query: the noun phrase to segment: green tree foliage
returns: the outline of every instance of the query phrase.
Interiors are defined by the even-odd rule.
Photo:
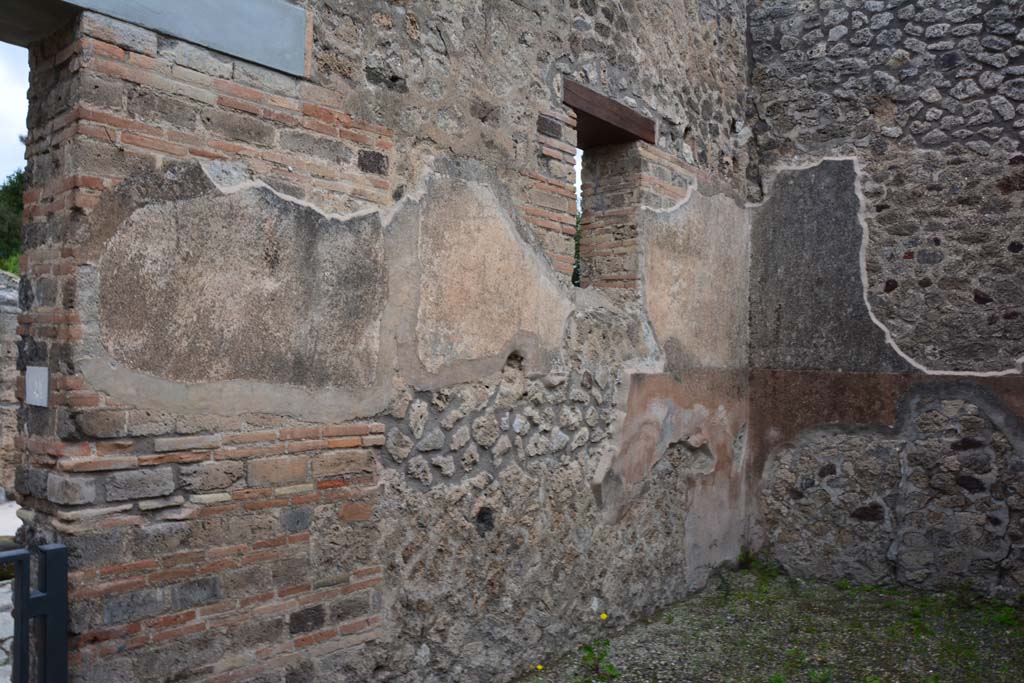
[[[19,170],[7,177],[0,187],[0,268],[18,274],[18,257],[21,251],[21,239],[23,200],[25,177],[23,170]]]

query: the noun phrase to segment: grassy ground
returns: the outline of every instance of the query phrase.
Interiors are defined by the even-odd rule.
[[[558,661],[543,662],[544,669],[521,679],[520,683],[578,683],[603,680],[637,683],[698,682],[797,683],[1024,683],[1024,610],[981,600],[968,593],[922,594],[908,591],[796,581],[757,564],[753,570],[725,573],[701,593],[666,610],[650,621],[616,633],[612,614],[592,656],[578,651]],[[600,665],[611,663],[620,675],[595,676],[593,662],[606,653]],[[592,663],[589,667],[580,664],[585,657]],[[606,637],[609,641],[606,648],[599,643]]]

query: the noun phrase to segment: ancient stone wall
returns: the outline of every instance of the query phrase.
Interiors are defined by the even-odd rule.
[[[1019,2],[930,1],[802,2],[749,2],[753,142],[760,162],[749,192],[760,203],[752,210],[751,391],[754,458],[768,463],[764,482],[766,525],[775,556],[799,574],[934,587],[966,583],[984,592],[1012,599],[1024,589],[1020,571],[1024,529],[1017,486],[1024,457],[1021,444],[1024,277],[1021,229],[1024,207],[1016,184],[1021,155],[1024,5]],[[948,373],[960,381],[939,382]]]
[[[544,655],[576,644],[602,610],[625,622],[702,586],[711,571],[750,542],[752,499],[746,454],[746,214],[743,208],[745,41],[744,13],[693,3],[310,3],[309,77],[288,76],[87,11],[64,31],[33,47],[26,234],[19,363],[49,368],[49,408],[21,407],[17,488],[28,542],[61,541],[71,548],[72,675],[80,681],[508,680]],[[623,178],[634,217],[630,288],[572,288],[576,115],[560,101],[563,74],[659,119],[658,144],[634,143],[641,172]],[[699,330],[677,312],[677,300],[699,309],[711,291],[709,271],[729,283]],[[675,50],[657,37],[668,24],[693,50]],[[669,298],[645,283],[681,284]],[[707,258],[678,261],[693,245]]]
[[[917,367],[943,371],[1018,372],[1024,349],[1024,283],[1017,277],[1024,261],[1020,229],[1024,208],[1018,183],[1024,99],[1024,48],[1020,44],[1024,23],[1024,6],[1018,0],[934,2],[828,2],[792,2],[750,3],[754,133],[766,177],[777,167],[833,156],[855,156],[860,163],[859,181],[867,230],[866,267],[869,305],[898,348]]]
[[[49,406],[19,408],[17,490],[28,542],[61,541],[70,547],[73,678],[80,681],[507,681],[543,656],[576,645],[601,611],[628,622],[702,586],[714,568],[765,542],[792,571],[934,587],[963,580],[1003,598],[1021,591],[1021,336],[1015,124],[967,123],[984,105],[1002,117],[1021,55],[999,41],[1021,22],[1017,4],[839,3],[753,2],[748,13],[732,2],[301,2],[309,19],[305,77],[286,75],[90,11],[31,49],[30,136],[18,365],[49,369]],[[566,76],[657,121],[656,145],[637,141],[587,152],[582,288],[572,287],[575,214],[572,165],[581,118],[561,100]],[[947,383],[936,371],[966,373]]]

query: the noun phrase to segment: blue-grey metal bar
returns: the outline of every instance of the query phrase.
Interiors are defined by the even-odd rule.
[[[36,642],[36,651],[41,683],[68,683],[67,595],[67,548],[59,544],[39,546],[38,589],[32,589],[30,580],[31,554],[26,548],[0,552],[0,563],[12,563],[15,569],[13,597],[15,626],[11,683],[29,683],[30,622],[32,618],[41,617],[45,620],[44,636],[41,642]]]
[[[14,565],[13,599],[14,643],[11,653],[12,659],[12,683],[29,683],[29,625],[31,616],[30,597],[30,552],[24,548],[0,553],[0,563],[9,563]]]
[[[42,595],[38,597],[40,609],[45,619],[45,656],[41,658],[40,679],[45,683],[67,683],[68,679],[67,595],[67,550],[65,546],[58,544],[40,546],[41,553],[38,585]]]

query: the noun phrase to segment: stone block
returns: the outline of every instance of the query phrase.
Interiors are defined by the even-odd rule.
[[[190,450],[203,450],[216,448],[221,445],[221,439],[220,435],[199,435],[195,436],[158,438],[154,440],[154,450],[157,452],[164,452]]]
[[[233,61],[229,58],[191,44],[187,42],[160,38],[158,49],[161,57],[167,58],[179,65],[208,75],[227,79],[231,78],[233,70]]]
[[[336,164],[349,164],[353,157],[353,152],[347,145],[337,139],[297,130],[287,130],[280,133],[280,144],[282,148],[326,160]]]
[[[263,146],[271,146],[274,142],[275,130],[273,126],[252,116],[210,108],[203,112],[201,119],[205,128],[211,133],[231,139]]]
[[[206,577],[173,586],[170,590],[170,598],[171,608],[175,610],[182,610],[216,601],[220,598],[221,594],[218,577]]]
[[[387,156],[379,152],[367,150],[360,150],[358,157],[358,166],[360,170],[369,173],[381,175],[387,175],[389,167],[389,160]]]
[[[46,496],[51,502],[61,505],[80,505],[94,502],[96,498],[96,489],[94,480],[90,477],[74,476],[50,473],[47,479],[46,490]]]
[[[308,530],[312,517],[312,510],[308,506],[283,509],[280,515],[280,523],[283,530],[287,533],[297,533]]]
[[[100,532],[65,537],[65,542],[68,547],[69,559],[69,566],[73,570],[94,566],[106,565],[124,561],[126,557],[131,557],[129,538],[124,529],[119,528]]]
[[[80,431],[87,436],[99,438],[114,438],[128,435],[127,424],[127,412],[122,410],[101,410],[77,413],[74,418],[75,423]]]
[[[83,71],[77,84],[79,97],[81,102],[115,110],[121,110],[124,105],[124,96],[126,88],[122,81],[105,78],[97,74]]]
[[[146,29],[99,14],[91,12],[84,12],[80,23],[82,32],[97,39],[132,51],[150,56],[156,56],[158,44],[157,34]]]
[[[159,497],[171,494],[175,489],[173,471],[169,466],[150,469],[128,470],[115,472],[107,476],[105,486],[106,500],[110,502],[143,498]]]
[[[366,614],[371,610],[368,594],[364,593],[342,598],[332,603],[329,608],[332,621],[341,622],[349,621]]]
[[[308,461],[308,456],[293,455],[280,457],[253,460],[248,463],[248,482],[250,486],[274,486],[305,481],[307,477]]]
[[[22,465],[17,468],[15,476],[15,487],[18,492],[24,495],[42,499],[46,498],[48,493],[48,472],[47,470],[26,465]]]
[[[246,61],[237,61],[235,65],[233,75],[235,82],[259,89],[289,96],[296,96],[298,92],[298,85],[300,81],[286,74]]]
[[[186,522],[166,522],[162,523],[152,523],[132,531],[129,544],[135,549],[135,557],[140,559],[144,557],[155,557],[161,555],[180,551],[188,548],[193,537],[193,531],[191,525]]]
[[[218,575],[221,598],[228,599],[249,596],[266,592],[273,588],[271,568],[264,564],[260,564],[224,572]]]
[[[112,624],[135,621],[160,614],[164,609],[164,597],[162,589],[156,588],[147,588],[141,590],[118,594],[113,594],[105,599],[103,610],[103,623]]]
[[[197,464],[182,466],[179,472],[183,488],[187,490],[197,492],[222,490],[230,487],[238,481],[244,474],[244,464],[239,461],[205,461]]]
[[[232,629],[232,639],[236,646],[242,648],[273,642],[282,637],[285,621],[283,617],[259,621],[250,621]],[[279,675],[275,676],[268,674],[266,679],[268,683],[280,681]]]
[[[343,450],[329,451],[313,456],[312,461],[313,478],[319,478],[339,475],[356,474],[372,474],[375,470],[375,460],[371,451],[363,449],[341,449]]]
[[[189,130],[195,128],[196,118],[195,108],[188,101],[178,97],[169,96],[148,90],[136,90],[129,93],[127,97],[127,111],[141,120],[146,121],[151,125],[163,123]]]
[[[292,635],[314,631],[320,628],[324,625],[326,616],[324,605],[315,605],[310,607],[294,612],[289,616],[289,631]]]

